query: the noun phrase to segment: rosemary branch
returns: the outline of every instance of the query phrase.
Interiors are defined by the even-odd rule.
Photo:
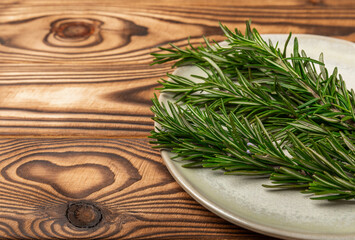
[[[154,119],[161,127],[152,132],[150,137],[157,140],[151,142],[158,148],[167,149],[175,153],[177,157],[188,162],[184,167],[207,167],[224,170],[226,174],[251,175],[266,175],[273,181],[273,185],[264,186],[275,188],[301,188],[303,192],[317,195],[312,199],[355,199],[355,150],[354,139],[355,117],[354,113],[355,95],[353,90],[347,90],[345,82],[335,69],[330,75],[323,62],[323,55],[317,60],[309,58],[304,51],[299,52],[298,42],[295,37],[293,52],[290,57],[286,57],[286,47],[291,38],[290,34],[282,51],[270,42],[266,43],[255,29],[251,29],[248,21],[244,36],[238,29],[234,32],[221,25],[226,37],[228,46],[213,45],[205,38],[205,46],[193,47],[190,43],[188,48],[182,49],[172,44],[170,49],[160,48],[167,53],[154,53],[154,65],[175,60],[175,66],[193,65],[203,70],[206,76],[191,76],[199,79],[198,84],[190,78],[168,74],[169,80],[162,80],[160,91],[173,94],[177,102],[166,105],[153,98],[152,110],[155,114]],[[316,69],[317,64],[321,70],[319,74]]]

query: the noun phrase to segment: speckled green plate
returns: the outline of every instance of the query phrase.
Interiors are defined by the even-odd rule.
[[[170,160],[173,154],[167,151],[162,151],[162,156],[171,174],[187,193],[208,209],[221,217],[237,225],[268,235],[286,239],[319,239],[346,240],[355,239],[355,201],[330,202],[309,200],[309,195],[302,194],[297,191],[285,190],[271,190],[265,189],[261,185],[268,182],[268,179],[225,175],[220,172],[212,171],[208,169],[189,169],[181,167],[182,162]],[[336,65],[346,82],[348,88],[355,88],[355,44],[350,42],[326,37],[311,35],[297,35],[299,42],[300,48],[305,50],[310,57],[318,59],[319,53],[324,52],[326,67],[332,70]],[[197,67],[181,67],[175,71],[175,74],[185,76],[203,74]],[[271,39],[273,43],[279,42],[284,43],[288,35],[274,34],[270,35],[263,35],[264,39]],[[165,102],[169,99],[173,101],[172,96],[163,93],[160,97],[160,101]],[[293,49],[291,44],[288,49]]]

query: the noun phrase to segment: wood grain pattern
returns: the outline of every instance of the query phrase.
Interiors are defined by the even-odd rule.
[[[204,209],[183,191],[172,178],[163,164],[159,152],[151,149],[146,138],[153,128],[151,102],[158,80],[171,70],[170,65],[150,66],[152,58],[149,54],[157,51],[157,46],[167,46],[170,41],[182,47],[187,44],[186,39],[189,35],[193,44],[201,42],[203,35],[219,41],[223,39],[217,23],[221,21],[231,28],[237,27],[243,29],[245,20],[251,19],[261,33],[301,33],[316,34],[340,38],[355,42],[355,0],[253,0],[208,0],[136,0],[132,1],[112,0],[1,0],[0,5],[0,221],[0,238],[19,239],[157,239],[272,239],[230,224]]]
[[[1,171],[0,180],[0,238],[15,238],[19,239],[38,238],[59,238],[66,239],[79,238],[83,239],[94,238],[124,238],[128,239],[143,238],[178,238],[203,236],[205,238],[234,238],[237,233],[241,240],[260,236],[247,231],[226,222],[206,210],[189,197],[177,184],[172,178],[161,161],[159,152],[151,149],[146,139],[123,139],[119,140],[101,139],[1,139],[0,144],[0,167]]]
[[[26,135],[57,136],[133,136],[140,137],[147,136],[152,127],[150,105],[157,79],[164,76],[166,71],[170,71],[169,66],[148,66],[152,59],[149,54],[157,50],[156,46],[166,46],[169,41],[181,46],[186,45],[186,38],[190,35],[193,43],[200,42],[202,34],[220,41],[223,38],[216,22],[221,21],[230,27],[243,28],[245,20],[252,19],[255,26],[263,33],[304,33],[325,35],[355,41],[355,8],[353,0],[332,1],[318,0],[289,0],[280,2],[274,1],[224,1],[223,4],[217,1],[118,1],[110,0],[52,1],[48,4],[44,0],[0,1],[0,134],[10,136]]]

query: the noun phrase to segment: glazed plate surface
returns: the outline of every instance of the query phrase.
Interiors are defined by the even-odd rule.
[[[286,239],[329,239],[346,240],[355,239],[355,201],[344,201],[334,202],[309,200],[309,195],[302,194],[297,191],[285,190],[269,190],[262,187],[268,180],[264,178],[253,178],[241,176],[224,175],[220,172],[207,169],[189,169],[181,167],[182,162],[170,160],[173,154],[167,151],[162,151],[162,156],[171,174],[187,193],[208,209],[221,217],[237,225],[268,235]],[[350,42],[326,37],[311,35],[296,35],[299,41],[300,49],[304,49],[310,57],[317,59],[323,51],[326,66],[330,72],[337,66],[347,85],[348,89],[355,88],[355,44]],[[175,74],[188,77],[192,74],[196,75],[203,74],[197,67],[181,67],[175,71]],[[282,43],[286,41],[287,35],[281,34],[262,35],[264,39],[271,39],[273,43],[280,42],[279,46],[283,49]],[[159,99],[163,102],[174,100],[169,94],[162,94]],[[292,44],[290,44],[288,53],[292,52]]]

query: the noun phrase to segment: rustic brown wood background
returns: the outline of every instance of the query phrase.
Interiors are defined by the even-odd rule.
[[[190,35],[193,43],[201,42],[203,35],[219,40],[223,40],[218,25],[218,20],[232,28],[236,27],[243,28],[245,20],[251,19],[261,33],[306,33],[323,35],[355,41],[355,0],[222,0],[124,0],[0,0],[0,210],[0,238],[30,239],[35,238],[116,238],[133,239],[154,238],[177,239],[181,238],[212,239],[273,239],[230,224],[203,208],[184,192],[172,178],[165,167],[158,151],[152,150],[148,143],[147,137],[153,126],[150,100],[159,79],[170,69],[169,65],[149,66],[152,59],[149,53],[157,51],[157,46],[167,46],[168,41],[183,46]]]

